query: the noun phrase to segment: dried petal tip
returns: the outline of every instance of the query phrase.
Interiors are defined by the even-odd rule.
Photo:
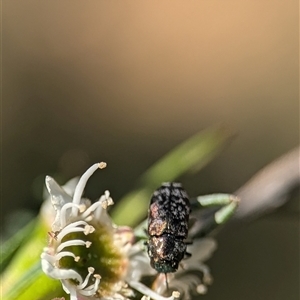
[[[108,163],[102,162],[101,161],[98,165],[100,169],[102,169],[106,168],[107,164]]]
[[[196,289],[197,293],[202,295],[207,293],[207,287],[203,284],[201,284],[197,286]]]

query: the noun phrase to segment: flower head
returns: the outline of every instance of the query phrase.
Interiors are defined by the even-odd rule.
[[[171,300],[178,298],[180,294],[176,291],[180,290],[185,299],[189,299],[190,292],[195,289],[200,293],[205,292],[205,285],[211,281],[208,268],[199,262],[207,258],[215,247],[214,241],[207,239],[196,241],[189,250],[193,254],[192,258],[183,262],[182,267],[177,273],[168,275],[169,289],[167,289],[164,274],[158,274],[152,269],[142,241],[136,241],[136,231],[126,226],[116,226],[112,221],[107,213],[107,208],[114,204],[109,192],[105,191],[98,201],[92,204],[89,200],[81,198],[87,181],[98,168],[102,169],[106,166],[104,162],[92,166],[86,171],[75,186],[73,180],[71,186],[62,189],[52,177],[46,176],[46,186],[51,198],[51,202],[55,212],[54,220],[49,236],[49,243],[41,255],[42,270],[50,277],[60,280],[66,293],[70,294],[71,300],[91,299],[114,300],[142,299]],[[189,270],[200,271],[204,274],[202,279],[194,274],[188,274]],[[152,278],[150,288],[141,281],[147,276]],[[168,298],[161,295],[170,294],[170,290],[177,290]],[[49,209],[46,203],[44,211]],[[199,251],[200,245],[205,251]]]

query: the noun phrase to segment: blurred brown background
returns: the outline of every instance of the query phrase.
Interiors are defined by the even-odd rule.
[[[183,178],[184,185],[191,195],[235,191],[262,167],[299,143],[299,2],[294,0],[253,1],[221,0],[174,1],[26,0],[3,0],[2,5],[2,65],[3,79],[2,126],[2,195],[1,224],[9,234],[10,227],[19,220],[14,213],[20,210],[37,212],[40,205],[45,174],[53,175],[61,183],[72,177],[80,174],[92,163],[101,160],[108,162],[107,171],[95,174],[87,188],[87,195],[92,199],[108,188],[115,200],[132,188],[139,175],[160,157],[176,145],[200,130],[222,121],[238,132],[238,136],[226,151],[199,174]],[[219,234],[219,249],[210,261],[215,282],[204,299],[246,299],[299,300],[299,219],[278,212],[236,230],[225,230]]]

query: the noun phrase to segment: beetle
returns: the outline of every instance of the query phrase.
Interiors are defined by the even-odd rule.
[[[188,235],[189,225],[190,203],[188,195],[180,183],[170,182],[172,183],[163,183],[161,187],[154,192],[150,202],[148,213],[148,231],[149,239],[146,243],[151,266],[159,273],[169,273],[177,271],[180,261],[186,256],[191,255],[186,252],[187,244],[186,239]]]
[[[191,243],[191,239],[204,237],[219,226],[225,223],[234,213],[239,205],[240,199],[234,195],[228,194],[215,194],[195,197],[190,200],[188,195],[180,183],[168,182],[163,184],[154,192],[150,202],[148,213],[148,234],[149,238],[146,244],[151,266],[159,273],[166,273],[176,272],[181,261],[185,257],[192,256],[187,251],[187,245]],[[217,207],[210,210],[206,216],[198,216],[202,208]],[[195,209],[194,222],[192,228],[188,228],[192,223],[190,219],[191,208]]]

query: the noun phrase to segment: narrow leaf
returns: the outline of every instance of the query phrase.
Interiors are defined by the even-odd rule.
[[[173,181],[189,171],[195,170],[199,170],[213,159],[221,150],[232,135],[223,128],[218,127],[205,130],[197,134],[181,144],[163,157],[148,170],[143,174],[139,183],[139,188],[123,197],[112,212],[112,216],[116,224],[125,224],[129,226],[134,226],[146,216],[149,202],[149,198],[152,192],[163,182]]]

